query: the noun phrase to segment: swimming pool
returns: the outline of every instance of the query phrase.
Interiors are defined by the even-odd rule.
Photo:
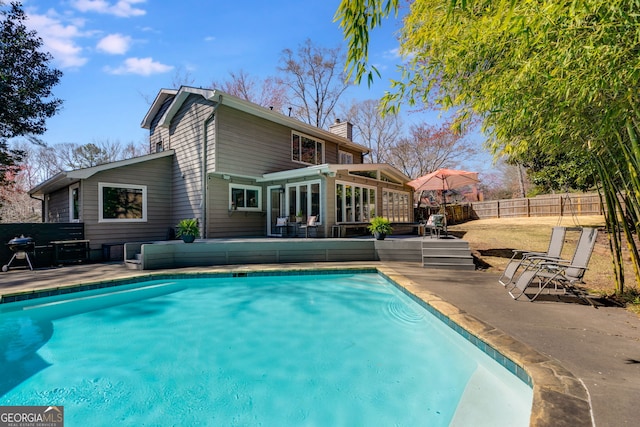
[[[532,389],[456,333],[380,275],[371,273],[199,278],[169,278],[111,288],[0,306],[0,344],[3,372],[0,376],[0,405],[64,405],[67,425],[125,423],[131,425],[466,425],[528,425],[532,398]]]

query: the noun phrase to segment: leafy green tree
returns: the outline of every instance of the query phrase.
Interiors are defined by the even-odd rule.
[[[57,84],[62,74],[59,70],[48,67],[52,58],[50,54],[41,51],[42,41],[35,32],[27,30],[24,24],[26,17],[19,2],[13,2],[7,7],[0,1],[0,65],[0,186],[6,186],[11,184],[9,177],[17,173],[17,163],[21,160],[22,152],[8,148],[8,140],[15,137],[25,136],[34,140],[33,135],[43,134],[46,130],[45,121],[56,113],[62,104],[61,100],[52,97],[51,88]]]
[[[417,0],[411,3],[399,36],[402,53],[407,59],[402,78],[393,83],[392,91],[386,98],[388,109],[395,110],[400,101],[419,102],[457,111],[456,124],[462,128],[474,117],[480,117],[495,155],[516,159],[532,152],[539,153],[545,158],[585,159],[597,176],[607,208],[606,214],[618,293],[624,290],[623,235],[633,262],[636,281],[640,285],[640,261],[634,237],[640,230],[640,110],[638,37],[640,33],[640,2],[627,0],[523,1],[501,0]],[[349,44],[349,70],[356,79],[376,73],[367,63],[369,32],[400,7],[398,0],[371,0],[354,2],[343,0],[336,15],[342,26]],[[565,162],[565,168],[575,167]]]

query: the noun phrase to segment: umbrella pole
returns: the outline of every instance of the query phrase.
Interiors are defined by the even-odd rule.
[[[445,188],[445,184],[443,179],[443,188],[442,192],[443,202],[443,206],[444,226],[444,231],[445,237],[448,237],[447,222],[446,200]]]

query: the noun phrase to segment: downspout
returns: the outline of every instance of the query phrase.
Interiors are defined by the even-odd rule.
[[[29,194],[30,198],[41,202],[41,220],[43,224],[45,221],[46,216],[45,213],[45,201],[44,199],[40,199],[36,197],[35,197],[31,194]]]
[[[207,234],[207,184],[208,176],[207,172],[208,162],[208,135],[207,131],[208,125],[214,118],[217,110],[222,102],[222,95],[218,95],[218,100],[211,113],[205,120],[203,126],[203,139],[202,172],[202,199],[201,203],[202,209],[202,238],[206,238]]]

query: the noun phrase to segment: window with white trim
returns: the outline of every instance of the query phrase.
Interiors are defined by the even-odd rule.
[[[372,217],[376,216],[376,188],[357,185],[352,183],[338,182],[336,185],[336,222],[369,222]]]
[[[406,222],[410,220],[410,214],[411,204],[409,200],[409,193],[405,192],[400,192],[387,190],[383,190],[382,195],[382,216],[387,218],[393,222]]]
[[[292,131],[291,148],[291,157],[292,161],[315,165],[322,164],[324,163],[323,141],[313,138],[309,136]]]
[[[318,223],[322,223],[323,219],[320,215],[321,211],[320,184],[319,180],[291,184],[287,184],[286,189],[288,210],[290,218],[302,217],[304,222],[310,216],[318,216]]]
[[[353,154],[345,151],[339,150],[339,164],[353,164]]]
[[[248,211],[262,211],[262,188],[258,186],[238,184],[233,183],[229,185],[229,205],[231,210]]]
[[[80,222],[80,214],[79,212],[80,208],[79,204],[80,202],[79,183],[75,183],[69,187],[69,222]]]
[[[143,185],[122,184],[108,183],[99,183],[98,186],[99,195],[98,199],[99,211],[99,222],[147,222],[147,186]]]

